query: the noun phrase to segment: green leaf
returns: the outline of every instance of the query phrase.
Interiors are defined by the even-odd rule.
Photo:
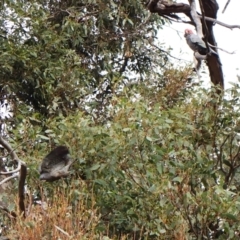
[[[101,165],[97,163],[98,164],[94,164],[90,169],[90,170],[94,171],[100,168]]]
[[[161,163],[157,163],[157,170],[160,175],[162,175],[163,171],[163,167]]]
[[[224,218],[229,219],[235,221],[239,221],[239,218],[236,216],[232,214],[228,213],[221,213],[221,217]]]
[[[178,177],[180,176],[176,177],[173,179],[172,180],[173,182],[177,182],[181,183],[183,179],[181,178],[183,177]]]
[[[45,140],[49,140],[49,137],[42,135],[38,134],[37,137],[38,138]]]

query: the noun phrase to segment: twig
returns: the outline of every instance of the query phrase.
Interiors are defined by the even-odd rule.
[[[17,155],[7,141],[5,141],[2,137],[1,135],[0,138],[0,143],[8,152],[13,160],[14,160],[21,163],[21,164],[26,165],[24,162],[19,159]]]
[[[207,21],[214,22],[212,23],[217,24],[224,27],[231,29],[231,30],[235,28],[239,28],[240,30],[240,25],[232,25],[224,23],[216,19],[209,17],[205,16],[205,20]],[[194,25],[192,21],[188,21],[180,19],[176,20],[174,19],[166,18],[169,19],[171,21],[177,22],[180,23],[185,23],[189,24]],[[198,18],[202,18],[204,17],[198,14]]]
[[[11,179],[18,177],[18,175],[12,175],[12,176],[5,178],[0,182],[0,186],[1,185],[6,182],[10,180]]]
[[[186,60],[178,58],[172,55],[168,52],[151,43],[149,43],[150,45],[156,48],[160,51],[165,53],[169,56],[179,61],[184,61],[182,60],[186,61]]]
[[[231,30],[235,28],[239,28],[240,30],[240,25],[232,25],[224,23],[216,19],[209,17],[205,16],[205,20],[207,21],[214,22],[212,23],[217,24],[224,27],[231,29]],[[180,23],[184,23],[193,25],[195,24],[191,21],[188,21],[180,19],[177,20],[169,18],[170,17],[165,17],[165,16],[163,17],[168,19],[168,20]],[[202,17],[199,13],[198,16],[199,18],[203,18],[203,15]]]
[[[18,166],[15,170],[6,172],[0,172],[0,175],[7,175],[15,173],[20,171],[21,166],[21,162],[19,160],[18,165]],[[0,184],[1,186],[1,182]]]
[[[218,24],[225,27],[230,29],[232,30],[234,28],[239,28],[240,30],[240,25],[230,25],[222,22],[213,18],[205,16],[205,20],[210,21],[215,23],[213,24]],[[199,18],[201,18],[204,16],[198,15]]]
[[[220,50],[229,54],[235,54],[235,51],[231,52],[228,51],[219,47],[213,45],[209,43],[208,42],[209,46],[210,46]]]
[[[55,225],[54,225],[56,229],[63,233],[65,235],[69,237],[71,236],[65,231],[59,227]]]
[[[228,0],[222,12],[223,13],[224,13],[231,0]]]

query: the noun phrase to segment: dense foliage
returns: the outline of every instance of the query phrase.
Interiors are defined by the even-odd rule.
[[[158,19],[145,10],[143,5],[140,1],[122,2],[108,1],[103,3],[95,1],[61,1],[57,2],[39,1],[6,1],[2,8],[1,25],[1,67],[2,91],[7,94],[11,93],[14,99],[25,103],[44,115],[63,113],[67,115],[69,111],[79,109],[88,97],[98,92],[98,106],[106,99],[109,94],[117,92],[123,85],[134,79],[143,79],[150,69],[154,71],[159,70],[159,66],[163,66],[167,61],[162,58],[166,55],[164,52],[151,56],[152,52],[157,50],[149,42],[149,38],[156,38]]]
[[[190,68],[176,69],[167,61],[166,51],[158,52],[150,39],[156,36],[156,31],[164,23],[156,16],[148,14],[141,1],[38,1],[11,1],[5,0],[2,4],[1,13],[0,78],[1,102],[12,110],[12,115],[1,121],[2,134],[8,140],[20,158],[27,163],[28,171],[26,186],[26,197],[27,215],[26,219],[18,217],[11,222],[6,213],[0,218],[8,228],[3,230],[4,235],[8,235],[13,239],[216,239],[237,239],[239,234],[239,213],[240,209],[239,186],[239,108],[239,86],[235,85],[229,94],[228,99],[220,99],[214,90],[204,90],[194,83]],[[77,160],[73,163],[71,176],[54,183],[46,183],[39,180],[38,166],[42,158],[56,145],[66,145],[70,150],[72,158]],[[11,190],[6,189],[0,200],[6,204],[10,210],[17,210],[17,181],[12,180]],[[14,166],[9,156],[5,156],[4,163],[10,171]]]

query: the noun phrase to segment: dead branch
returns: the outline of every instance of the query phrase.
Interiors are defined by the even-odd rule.
[[[231,54],[235,54],[235,51],[230,52],[226,50],[216,46],[212,45],[209,43],[208,42],[209,46],[216,48],[214,49],[218,49],[226,53]]]
[[[205,20],[208,21],[212,22],[213,24],[217,24],[224,27],[228,28],[232,30],[235,28],[239,28],[240,30],[240,25],[232,25],[224,23],[216,19],[209,17],[205,16]],[[191,21],[186,21],[179,18],[177,19],[172,19],[168,16],[164,16],[164,18],[169,19],[167,20],[180,23],[184,23],[193,25],[195,24]],[[198,13],[198,17],[201,19],[204,17]]]
[[[189,0],[190,8],[190,13],[192,18],[194,22],[194,24],[196,28],[197,33],[199,37],[203,38],[202,25],[200,19],[200,17],[199,19],[196,11],[196,5],[195,0]]]
[[[12,176],[5,178],[0,182],[0,186],[1,185],[5,183],[11,179],[18,177],[18,175],[12,175]]]
[[[27,173],[26,163],[20,160],[15,152],[7,141],[2,138],[2,136],[0,136],[0,143],[8,152],[12,159],[18,163],[18,168],[13,171],[14,173],[18,172],[16,170],[20,171],[19,180],[18,197],[19,195],[19,204],[20,214],[22,214],[24,218],[25,217],[25,213],[24,196],[24,189],[25,181]],[[16,175],[15,174],[5,179],[1,182],[1,184],[11,179],[16,177]],[[20,165],[20,169],[19,167]]]
[[[228,0],[225,6],[224,7],[223,11],[221,12],[224,13],[231,0]]]
[[[56,225],[54,225],[56,229],[63,233],[65,235],[69,237],[71,236],[65,231],[61,228]]]
[[[205,16],[205,20],[208,21],[213,22],[213,24],[217,24],[224,27],[231,29],[231,30],[235,28],[239,28],[240,30],[240,25],[230,25],[222,22],[213,18]],[[198,14],[199,19],[200,18],[202,18],[204,17]]]
[[[20,171],[21,166],[21,162],[19,160],[18,162],[18,166],[15,170],[6,172],[0,172],[0,175],[7,175],[15,173]],[[1,182],[0,184],[1,186]]]
[[[178,58],[172,55],[168,52],[160,48],[154,44],[149,42],[149,44],[157,49],[161,52],[163,52],[169,56],[170,57],[179,61],[183,61],[183,59]]]

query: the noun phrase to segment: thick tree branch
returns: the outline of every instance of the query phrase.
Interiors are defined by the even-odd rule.
[[[200,19],[197,14],[196,9],[196,4],[195,0],[189,0],[190,8],[190,13],[192,18],[194,22],[194,24],[196,28],[197,33],[199,37],[203,38],[202,25]]]
[[[215,56],[212,55],[208,57],[207,61],[207,65],[209,69],[210,74],[212,83],[215,85],[220,85],[223,89],[224,87],[224,79],[222,70],[222,66],[220,60]],[[212,0],[208,1],[202,1],[202,6],[206,15],[207,16],[216,19],[218,8],[219,8],[217,3],[216,0]],[[213,31],[213,23],[208,21],[206,23],[209,34],[207,41],[212,45],[217,46],[217,43],[216,43]]]
[[[181,18],[174,13],[183,13],[189,17],[191,20],[190,9],[190,8],[188,4],[180,3],[168,3],[168,1],[160,0],[151,0],[147,2],[146,6],[152,14],[153,13],[157,13],[162,16],[164,17],[167,16],[172,17],[176,19],[180,19]]]

